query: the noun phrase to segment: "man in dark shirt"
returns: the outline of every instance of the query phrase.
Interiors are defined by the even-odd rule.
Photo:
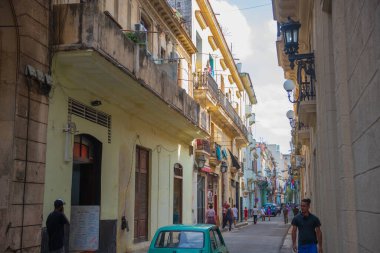
[[[320,229],[321,224],[319,218],[309,212],[311,200],[309,199],[303,199],[301,202],[301,213],[295,216],[292,221],[292,233],[293,251],[301,253],[317,253],[317,243],[318,245],[318,253],[323,253],[322,244],[322,233]],[[296,243],[296,238],[297,228],[298,230],[298,247]]]
[[[49,252],[54,253],[64,253],[64,225],[69,223],[66,217],[63,212],[64,210],[63,205],[65,204],[64,200],[58,199],[53,202],[55,203],[54,204],[55,210],[49,214],[48,219],[47,217],[46,225],[48,233],[49,241]]]

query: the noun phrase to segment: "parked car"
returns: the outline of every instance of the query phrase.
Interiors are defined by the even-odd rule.
[[[271,210],[272,216],[274,216],[274,217],[281,213],[281,211],[280,207],[273,203],[267,203],[262,206],[266,209],[269,207],[267,206],[269,206]]]
[[[171,225],[162,227],[157,230],[151,242],[148,253],[198,253],[200,252],[205,253],[228,253],[228,250],[225,244],[222,234],[217,226],[208,224],[198,224],[196,225]]]

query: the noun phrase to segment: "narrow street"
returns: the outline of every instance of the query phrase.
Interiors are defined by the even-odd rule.
[[[223,236],[228,247],[230,253],[260,253],[264,252],[269,253],[279,253],[283,242],[284,237],[288,230],[290,225],[284,225],[282,216],[278,216],[276,217],[272,217],[270,221],[266,220],[265,222],[259,221],[255,226],[250,218],[249,225],[241,228],[234,229],[230,232],[224,232]]]

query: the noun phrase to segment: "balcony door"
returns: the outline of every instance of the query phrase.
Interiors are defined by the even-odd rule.
[[[198,175],[197,180],[197,222],[200,223],[205,223],[205,201],[206,203],[205,196],[205,177]]]
[[[148,218],[149,196],[148,190],[149,188],[149,151],[140,147],[136,147],[136,157],[135,180],[135,201],[134,224],[134,241],[137,242],[144,241],[148,240]]]
[[[173,207],[173,224],[181,224],[182,222],[182,213],[183,193],[183,170],[182,166],[178,163],[177,162],[174,166],[174,186]]]

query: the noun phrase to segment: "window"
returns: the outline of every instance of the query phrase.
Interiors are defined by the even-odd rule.
[[[166,51],[162,46],[161,48],[161,53],[160,51],[161,55],[161,57],[164,61],[167,57],[166,56]]]
[[[225,245],[224,242],[223,237],[222,239],[221,232],[218,230],[214,230],[215,237],[218,245],[219,247],[223,245]]]
[[[204,236],[202,232],[190,231],[162,231],[158,236],[154,246],[157,248],[187,248],[198,249],[203,248],[204,242]]]

